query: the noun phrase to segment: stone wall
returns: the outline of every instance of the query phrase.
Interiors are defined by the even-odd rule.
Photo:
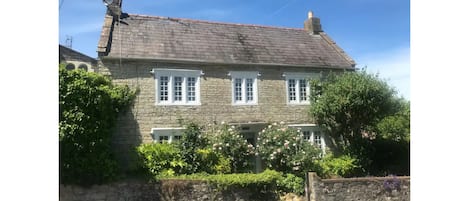
[[[352,201],[385,201],[389,200],[404,201],[410,201],[410,177],[370,177],[356,178],[334,179],[321,179],[314,173],[308,173],[308,186],[309,186],[307,194],[310,201],[345,201],[343,200]]]
[[[179,126],[178,119],[184,119],[197,121],[203,123],[213,123],[213,121],[231,123],[262,122],[283,121],[287,123],[312,123],[313,120],[309,117],[308,112],[309,105],[291,105],[286,103],[286,89],[285,78],[281,76],[285,72],[307,72],[311,73],[311,69],[303,68],[259,67],[239,67],[204,65],[199,65],[156,63],[107,61],[103,63],[106,68],[100,67],[100,71],[104,71],[111,75],[114,82],[125,84],[141,89],[137,99],[134,109],[134,113],[138,114],[137,121],[140,126],[140,130],[144,135],[150,132],[151,128],[158,127],[175,127]],[[152,68],[161,68],[202,70],[205,74],[201,76],[200,88],[201,100],[201,106],[156,106],[155,82],[153,76],[150,72]],[[232,105],[231,84],[231,77],[228,75],[229,71],[257,71],[262,75],[258,77],[258,105]]]
[[[286,200],[319,201],[387,201],[391,200],[402,201],[410,201],[410,177],[371,177],[357,178],[335,179],[321,179],[314,173],[309,173],[306,194],[310,198],[289,195],[279,198],[274,191],[266,191],[262,193],[248,188],[230,188],[222,190],[212,186],[203,181],[185,180],[164,180],[152,183],[140,181],[124,181],[103,185],[95,185],[88,188],[70,185],[60,185],[59,194],[61,201],[125,201],[129,200],[136,201],[175,201],[179,200],[192,201],[265,201]]]
[[[61,201],[178,201],[182,200],[187,201],[255,201],[257,200],[262,201],[278,200],[274,192],[270,192],[261,195],[257,192],[253,192],[248,189],[235,189],[219,190],[202,181],[174,180],[163,180],[156,183],[150,183],[138,181],[117,182],[105,185],[97,185],[86,188],[82,187],[67,185],[69,186],[60,185],[59,194]]]
[[[158,63],[143,61],[131,61],[105,60],[100,62],[98,72],[112,77],[114,83],[127,85],[139,89],[139,93],[132,108],[120,116],[113,137],[113,145],[116,151],[115,155],[123,162],[121,166],[131,163],[133,156],[128,154],[139,144],[152,142],[151,129],[157,128],[180,127],[179,120],[191,120],[201,124],[219,122],[233,123],[278,122],[282,121],[294,124],[312,123],[313,119],[308,114],[309,105],[290,105],[286,103],[286,87],[285,78],[281,76],[285,72],[311,72],[311,68],[259,67],[248,67],[220,65],[201,65]],[[156,68],[176,68],[201,70],[205,73],[201,78],[200,83],[201,105],[195,106],[156,106],[155,81],[150,71]],[[261,75],[258,79],[258,105],[233,106],[231,94],[231,79],[228,75],[229,71],[258,71]]]

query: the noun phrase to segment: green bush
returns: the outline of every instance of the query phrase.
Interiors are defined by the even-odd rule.
[[[200,165],[198,171],[201,172],[205,172],[211,174],[217,174],[230,173],[231,171],[230,160],[217,153],[210,149],[197,149],[196,152],[197,157],[200,161]]]
[[[85,185],[98,184],[110,181],[114,179],[118,173],[117,163],[112,155],[110,147],[111,131],[114,125],[119,112],[130,105],[135,96],[135,92],[131,90],[126,86],[113,86],[111,80],[99,74],[78,70],[68,71],[62,65],[59,68],[59,167],[60,183]]]
[[[320,156],[321,152],[319,148],[309,142],[303,140],[302,133],[298,130],[290,128],[283,124],[274,123],[261,131],[258,136],[257,151],[268,167],[269,168],[286,173],[291,173],[299,176],[303,176],[305,172],[310,171],[314,169],[314,161],[321,157]]]
[[[161,176],[154,177],[158,180],[165,179],[177,179],[200,180],[207,181],[221,189],[226,189],[229,187],[257,188],[262,188],[267,187],[275,189],[277,181],[278,180],[282,179],[282,173],[272,170],[266,170],[260,174],[248,173],[222,174],[213,175],[202,173],[186,175],[172,176]]]
[[[208,143],[208,139],[203,135],[200,127],[196,124],[191,122],[186,125],[181,140],[177,144],[178,147],[181,153],[182,160],[187,164],[183,171],[184,174],[191,174],[199,172],[202,166],[205,165],[201,161],[200,156],[195,152],[199,149],[203,149],[207,147]]]
[[[182,172],[182,169],[186,167],[187,165],[182,159],[179,149],[173,144],[161,143],[154,143],[150,144],[143,144],[137,147],[137,152],[140,160],[139,160],[144,169],[148,171],[151,175],[156,176],[156,175],[173,176]]]
[[[253,158],[255,151],[253,145],[249,144],[245,138],[241,135],[237,127],[224,124],[219,125],[213,125],[208,127],[205,132],[214,151],[229,159],[231,161],[231,165],[230,169],[235,173],[245,172],[249,172],[253,170]]]
[[[342,177],[349,177],[353,175],[360,169],[358,165],[356,165],[357,161],[356,159],[351,157],[352,156],[344,155],[337,157],[332,156],[334,155],[329,154],[320,160],[316,161],[317,165],[317,169],[316,172],[319,176],[323,178]]]
[[[283,177],[278,179],[276,183],[277,183],[277,187],[280,192],[283,193],[293,193],[299,195],[303,195],[304,193],[304,189],[305,185],[304,180],[302,177],[298,177],[292,174],[284,174]]]
[[[157,180],[170,179],[199,180],[206,181],[220,190],[226,190],[232,188],[240,188],[247,189],[260,197],[274,193],[282,194],[293,193],[300,195],[304,194],[304,181],[303,179],[292,174],[285,174],[272,170],[267,169],[264,172],[256,174],[252,173],[244,173],[226,174],[212,175],[201,173],[188,175],[170,176],[160,176],[156,177]],[[263,200],[278,200],[276,199],[260,199]]]
[[[153,143],[151,144],[142,144],[136,148],[139,158],[140,166],[151,175],[156,176],[174,176],[179,175],[185,172],[188,165],[182,158],[180,150],[176,144],[158,143]],[[199,173],[215,174],[230,173],[230,161],[222,156],[209,149],[195,149],[195,157],[199,163],[198,170]]]

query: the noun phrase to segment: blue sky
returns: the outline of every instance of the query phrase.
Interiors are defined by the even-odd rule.
[[[152,15],[246,24],[254,24],[283,27],[301,28],[309,10],[313,11],[315,16],[320,18],[323,30],[336,41],[339,46],[356,61],[357,67],[362,68],[366,67],[369,72],[377,73],[400,92],[399,94],[410,100],[410,0],[404,0],[256,0],[247,1],[231,0],[200,0],[196,1],[184,0],[123,0],[123,12],[134,14]],[[72,48],[93,57],[97,57],[96,49],[106,8],[101,0],[59,0],[59,43],[64,45],[68,35],[73,39]]]

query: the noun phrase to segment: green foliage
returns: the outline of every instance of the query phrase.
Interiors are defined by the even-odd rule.
[[[357,72],[345,72],[338,75],[333,73],[321,80],[311,80],[311,107],[310,112],[322,129],[330,138],[328,145],[336,156],[349,155],[355,159],[354,163],[362,168],[363,172],[356,172],[356,174],[383,174],[390,171],[408,172],[409,166],[408,160],[409,156],[408,147],[410,139],[410,102],[397,97],[395,91],[383,80],[379,79],[377,75],[369,74],[364,71]]]
[[[332,156],[334,155],[329,154],[320,160],[316,161],[318,168],[316,172],[319,176],[323,178],[342,177],[349,177],[353,175],[358,171],[359,171],[359,166],[355,163],[357,163],[357,160],[348,155],[344,155],[337,157]]]
[[[388,140],[397,141],[395,142],[403,141],[410,142],[410,102],[405,100],[401,100],[399,110],[396,114],[388,116],[384,118],[377,124],[375,129],[375,133],[379,133],[379,137]]]
[[[231,163],[229,159],[224,157],[220,154],[217,153],[212,150],[207,148],[208,149],[197,149],[196,152],[197,157],[200,161],[200,165],[198,171],[201,172],[205,172],[211,174],[217,174],[230,173],[231,171],[231,167],[230,163]]]
[[[253,188],[258,189],[266,187],[264,186],[276,187],[276,181],[282,179],[282,173],[272,170],[266,170],[263,172],[258,174],[248,173],[223,174],[211,175],[205,174],[200,174],[181,175],[172,177],[164,176],[159,176],[155,178],[159,180],[162,179],[179,179],[200,180],[207,181],[221,189],[225,189],[229,187],[234,187]]]
[[[142,144],[137,147],[137,152],[142,166],[146,170],[152,175],[160,175],[173,176],[182,172],[182,169],[188,165],[182,159],[179,149],[173,144],[159,143],[153,143],[151,144]]]
[[[362,140],[364,132],[368,131],[384,118],[395,113],[399,108],[398,100],[395,96],[395,91],[384,81],[379,79],[377,75],[368,74],[363,70],[358,72],[345,72],[339,75],[332,73],[323,80],[311,80],[311,107],[310,112],[317,122],[332,139],[331,148],[337,153],[343,153],[347,146],[358,141]]]
[[[298,195],[303,195],[304,193],[304,188],[305,186],[304,179],[301,177],[296,176],[292,174],[284,174],[283,177],[278,179],[276,183],[277,185],[278,190],[282,193],[286,194],[287,193],[294,193]]]
[[[252,164],[254,153],[255,153],[253,145],[249,144],[245,138],[239,133],[239,129],[234,126],[230,126],[225,124],[219,125],[213,125],[209,126],[206,130],[206,134],[209,139],[209,143],[212,145],[212,149],[216,152],[227,158],[231,161],[231,165],[230,169],[235,173],[244,172],[250,172],[253,168],[253,162]]]
[[[258,153],[265,162],[268,167],[272,169],[286,173],[292,173],[299,176],[303,176],[305,172],[309,171],[314,169],[314,160],[318,159],[321,153],[319,148],[304,140],[301,131],[290,128],[283,124],[273,123],[259,133],[257,149]]]
[[[268,169],[259,174],[249,173],[222,174],[212,175],[201,173],[188,175],[170,176],[161,176],[156,177],[157,180],[170,179],[198,180],[207,181],[218,189],[221,190],[225,190],[231,188],[241,188],[248,189],[255,194],[263,195],[270,191],[271,192],[275,191],[282,194],[293,193],[300,195],[304,194],[304,186],[305,184],[303,179],[292,174],[286,174]]]
[[[120,111],[130,105],[136,94],[126,86],[113,86],[111,80],[99,74],[78,70],[68,71],[61,65],[59,68],[59,150],[60,182],[66,184],[74,184],[87,185],[106,182],[112,180],[117,174],[117,165],[110,151],[110,142],[111,130]]]
[[[207,148],[208,143],[208,139],[202,134],[201,129],[197,124],[191,122],[186,125],[181,139],[178,144],[178,147],[181,153],[182,158],[187,165],[182,173],[189,174],[195,173],[200,171],[201,166],[203,166],[200,156],[195,152],[199,149]]]
[[[217,185],[217,186],[225,189],[230,186],[241,187],[246,188],[257,189],[261,190],[268,186],[275,186],[276,182],[282,175],[281,173],[271,170],[266,170],[260,174],[244,173],[231,174],[219,175],[211,175],[206,178],[211,183]]]

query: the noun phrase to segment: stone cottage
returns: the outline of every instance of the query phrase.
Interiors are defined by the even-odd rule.
[[[309,102],[309,79],[317,79],[322,72],[354,70],[355,63],[322,29],[319,19],[309,12],[304,23],[304,29],[215,22],[165,17],[121,13],[119,9],[108,9],[98,44],[98,72],[110,75],[115,83],[124,84],[139,89],[139,93],[131,110],[121,116],[115,132],[113,144],[116,148],[117,155],[124,164],[129,164],[131,150],[140,143],[171,141],[179,139],[182,133],[180,120],[190,120],[203,124],[224,122],[230,124],[240,126],[242,132],[249,142],[256,144],[256,134],[270,122],[284,122],[290,126],[300,128],[307,139],[325,148],[324,137],[308,114]],[[114,7],[120,7],[118,2]]]

